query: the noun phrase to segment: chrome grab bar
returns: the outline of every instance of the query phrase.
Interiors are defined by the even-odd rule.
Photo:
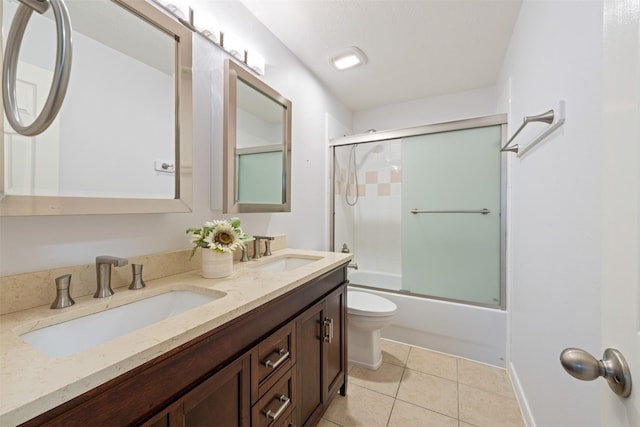
[[[7,39],[6,48],[6,57],[3,66],[2,86],[4,107],[7,119],[15,131],[22,135],[29,136],[37,135],[45,131],[53,121],[58,113],[65,96],[70,75],[72,54],[71,27],[69,15],[63,0],[20,0],[20,4],[13,19]],[[41,112],[31,124],[24,125],[20,117],[16,100],[16,84],[17,62],[22,41],[27,24],[34,10],[43,14],[51,4],[57,31],[57,48],[53,79],[48,97]]]
[[[412,209],[409,211],[413,214],[426,213],[479,213],[485,215],[490,213],[489,209],[484,208],[480,210],[428,210]]]

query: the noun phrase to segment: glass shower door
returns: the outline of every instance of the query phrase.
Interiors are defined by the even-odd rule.
[[[408,137],[403,139],[402,156],[403,171],[402,218],[402,278],[404,291],[441,298],[464,301],[495,306],[500,304],[500,271],[501,159],[500,154],[501,126],[491,126]],[[490,213],[478,213],[486,208]]]

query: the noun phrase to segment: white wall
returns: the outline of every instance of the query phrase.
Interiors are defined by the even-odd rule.
[[[190,246],[185,228],[200,224],[207,219],[227,217],[220,212],[211,210],[211,157],[219,162],[222,152],[218,145],[212,149],[212,142],[222,133],[221,120],[213,115],[221,106],[223,96],[221,83],[218,79],[226,54],[199,35],[194,35],[193,76],[194,114],[193,127],[194,135],[193,158],[194,204],[192,213],[182,214],[60,216],[44,217],[0,217],[0,276],[64,266],[92,263],[97,255],[110,254],[124,257],[186,248]],[[326,145],[326,112],[342,123],[351,123],[351,112],[331,95],[324,88],[273,35],[266,30],[237,0],[229,1],[201,1],[203,5],[230,31],[234,30],[252,48],[263,54],[267,62],[265,81],[293,101],[292,212],[286,213],[241,215],[244,229],[249,233],[262,234],[287,234],[288,246],[312,249],[325,249],[326,231],[320,224],[325,223]],[[214,193],[221,193],[219,182],[213,186]],[[220,169],[214,161],[213,176]]]
[[[602,6],[600,1],[527,1],[522,6],[498,85],[501,92],[501,106],[509,111],[512,135],[525,115],[537,114],[556,107],[560,99],[566,99],[566,125],[520,159],[509,153],[510,181],[508,304],[509,309],[508,364],[530,426],[599,426],[598,391],[603,385],[596,381],[588,383],[578,381],[566,374],[559,364],[559,354],[566,347],[580,347],[600,356],[600,241],[599,228],[601,216],[600,171],[601,130]],[[515,141],[524,146],[547,125],[533,124]]]
[[[351,154],[352,146],[336,147],[336,165],[335,228],[336,248],[340,250],[342,243],[347,243],[354,256],[354,261],[362,270],[402,275],[401,257],[402,251],[401,207],[402,185],[402,148],[401,139],[389,141],[359,144],[355,152],[355,168]],[[355,176],[356,172],[359,191],[356,203]]]
[[[405,102],[354,113],[353,124],[354,133],[363,133],[370,129],[383,130],[396,129],[477,117],[495,114],[502,111],[496,111],[497,95],[496,87],[489,87],[469,91],[459,92]]]

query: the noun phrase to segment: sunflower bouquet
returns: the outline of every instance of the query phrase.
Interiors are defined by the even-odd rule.
[[[229,253],[234,251],[243,244],[248,241],[252,240],[252,237],[244,233],[240,226],[240,219],[235,217],[229,219],[208,221],[204,223],[202,227],[196,228],[188,228],[185,233],[193,235],[191,240],[194,245],[190,255],[190,260],[198,248],[207,249],[220,253]]]

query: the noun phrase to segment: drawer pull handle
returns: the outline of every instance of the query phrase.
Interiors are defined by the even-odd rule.
[[[284,349],[279,349],[278,353],[281,357],[273,363],[270,359],[265,362],[265,366],[272,369],[276,369],[279,366],[289,358],[290,353]]]
[[[272,420],[274,420],[280,416],[289,405],[291,401],[290,398],[284,395],[280,395],[280,396],[277,401],[283,402],[282,403],[278,409],[274,412],[270,410],[267,411],[265,415],[266,415],[267,419]]]

